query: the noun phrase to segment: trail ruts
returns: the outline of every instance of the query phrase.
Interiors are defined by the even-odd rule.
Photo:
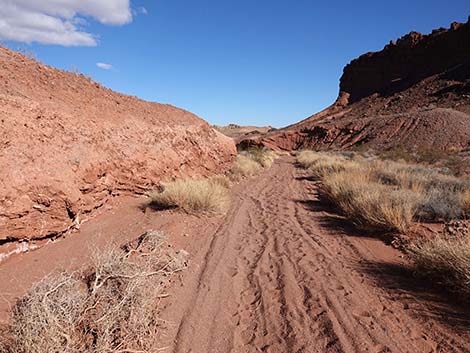
[[[376,239],[349,236],[327,224],[328,213],[324,212],[318,202],[316,184],[303,177],[303,172],[295,168],[291,158],[283,157],[261,176],[249,181],[237,192],[231,209],[221,227],[206,241],[193,262],[194,270],[183,280],[184,285],[174,293],[168,319],[174,323],[174,332],[169,336],[172,352],[191,353],[227,352],[238,353],[269,352],[273,353],[304,352],[449,352],[469,351],[468,334],[459,332],[424,314],[427,307],[411,294],[394,288],[383,288],[374,281],[370,272],[383,273],[382,267],[387,257],[397,260],[397,252]],[[364,271],[364,264],[368,264],[369,272]]]

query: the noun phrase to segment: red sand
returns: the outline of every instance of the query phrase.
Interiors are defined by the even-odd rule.
[[[53,269],[82,264],[92,251],[114,241],[123,242],[136,237],[147,229],[160,229],[165,231],[176,248],[182,248],[190,253],[189,267],[169,289],[169,297],[163,300],[162,318],[168,320],[169,328],[161,347],[168,347],[168,352],[234,352],[238,353],[269,352],[467,352],[470,348],[469,316],[462,308],[449,303],[448,299],[411,275],[400,253],[377,238],[369,237],[355,230],[342,218],[326,210],[317,198],[317,184],[307,178],[303,171],[294,168],[292,157],[283,157],[262,175],[233,187],[233,204],[225,217],[206,218],[166,211],[141,210],[144,199],[123,199],[108,212],[86,223],[80,231],[39,250],[11,258],[0,266],[0,293],[5,293],[2,308],[5,318],[6,303],[29,288],[33,281]]]

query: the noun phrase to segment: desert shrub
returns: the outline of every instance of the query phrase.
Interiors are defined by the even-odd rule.
[[[239,154],[236,158],[231,170],[232,175],[240,177],[248,177],[256,175],[260,173],[262,169],[261,165],[251,158],[247,156]]]
[[[417,217],[423,220],[431,221],[438,220],[448,220],[461,218],[463,215],[463,211],[460,199],[459,194],[450,189],[440,188],[431,188],[425,195],[421,202],[417,211]]]
[[[274,161],[276,157],[276,155],[274,151],[264,148],[255,148],[253,147],[246,150],[240,152],[240,154],[248,157],[252,159],[256,162],[260,164],[263,168],[267,168],[271,167],[271,166]]]
[[[297,156],[299,164],[323,180],[323,194],[343,211],[345,215],[363,228],[377,229],[404,232],[414,221],[438,221],[464,218],[469,214],[470,182],[446,173],[440,169],[422,165],[360,157],[356,154],[350,155],[308,151],[302,151]]]
[[[328,174],[342,171],[348,168],[355,167],[351,160],[354,155],[343,154],[345,155],[324,152],[302,151],[297,154],[297,161],[304,169],[308,169],[314,176],[321,177]]]
[[[429,221],[448,220],[463,217],[464,213],[461,194],[470,189],[469,182],[451,175],[445,174],[438,169],[420,165],[378,160],[370,162],[368,165],[375,180],[382,184],[405,190],[409,190],[421,194],[420,203],[417,208],[415,217],[425,221]]]
[[[258,174],[265,168],[270,168],[277,156],[274,151],[263,148],[249,148],[249,149],[240,151],[236,158],[231,170],[231,175],[234,179],[238,179],[242,177],[250,177]]]
[[[331,174],[324,176],[322,189],[325,196],[333,203],[351,220],[361,228],[368,230],[376,230],[404,232],[412,223],[413,217],[420,198],[420,195],[410,190],[404,190],[394,189],[378,183],[371,180],[367,170],[362,169],[358,169],[354,171],[350,170]]]
[[[216,175],[209,178],[214,183],[219,185],[227,189],[229,189],[231,185],[230,183],[230,179],[225,175]]]
[[[398,145],[383,151],[382,151],[380,155],[383,159],[397,161],[403,161],[410,162],[415,161],[415,155],[408,149],[400,145]]]
[[[155,192],[150,195],[152,205],[163,208],[179,208],[187,212],[218,213],[224,213],[228,208],[230,201],[229,192],[226,179],[219,177],[220,178],[197,179],[179,179],[175,181],[164,184],[162,190]]]
[[[454,153],[447,151],[443,150],[432,147],[422,147],[417,150],[415,155],[416,155],[414,162],[421,163],[433,164],[441,160],[443,160],[449,158]]]
[[[308,168],[316,161],[320,158],[319,153],[317,152],[312,151],[308,150],[304,150],[297,153],[296,156],[297,161],[301,167],[306,169]]]
[[[458,292],[464,295],[468,301],[470,293],[470,239],[468,236],[462,237],[439,237],[441,236],[430,239],[411,242],[406,247],[408,258],[413,262],[417,274],[426,276],[434,280],[446,290],[450,289]]]
[[[455,155],[457,156],[451,156],[446,160],[444,161],[443,165],[450,170],[453,174],[457,176],[461,176],[465,175],[470,172],[470,159],[468,158],[463,158],[459,156]]]
[[[95,255],[90,268],[72,273],[65,272],[48,276],[36,284],[24,297],[19,300],[13,309],[11,321],[5,334],[8,338],[6,347],[2,347],[6,353],[62,352],[67,353],[90,352],[94,353],[117,352],[154,352],[161,348],[159,341],[163,323],[157,317],[158,299],[164,296],[164,287],[173,273],[185,267],[185,254],[172,252],[165,243],[165,236],[159,232],[147,232],[134,242],[123,248],[114,248]]]
[[[454,153],[447,151],[443,150],[432,147],[421,147],[413,150],[404,146],[398,145],[381,152],[380,155],[383,159],[387,159],[397,161],[404,161],[412,163],[419,163],[432,164],[452,157]]]

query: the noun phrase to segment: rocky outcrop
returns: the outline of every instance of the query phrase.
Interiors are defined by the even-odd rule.
[[[470,148],[470,22],[465,24],[453,23],[449,29],[439,29],[428,35],[413,32],[386,46],[382,51],[363,55],[346,66],[340,81],[340,91],[338,99],[332,106],[300,122],[274,132],[268,133],[260,137],[247,138],[240,142],[242,146],[259,145],[288,150],[307,148],[348,148],[362,146],[378,149],[385,149],[399,145],[408,149],[429,148],[448,150],[460,150]]]
[[[233,141],[211,128],[205,121],[186,111],[168,105],[146,102],[139,99],[114,92],[82,75],[62,71],[43,65],[4,48],[0,48],[0,243],[18,239],[36,239],[58,234],[81,222],[92,214],[114,196],[124,193],[143,193],[149,191],[162,181],[184,175],[208,175],[224,171],[230,164],[236,152]]]
[[[382,51],[378,52],[365,54],[354,60],[344,68],[344,72],[340,81],[340,91],[350,95],[350,104],[375,93],[383,95],[390,94],[407,88],[427,77],[437,74],[459,69],[462,65],[470,65],[470,18],[468,24],[453,23],[449,29],[439,29],[426,36],[414,31],[395,41],[390,42]],[[470,79],[470,70],[464,70],[458,79]]]

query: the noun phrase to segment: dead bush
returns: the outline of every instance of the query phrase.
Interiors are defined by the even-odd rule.
[[[152,205],[157,207],[166,208],[179,208],[187,212],[206,213],[213,213],[218,214],[226,212],[230,202],[229,191],[227,187],[227,180],[223,178],[193,179],[190,178],[186,179],[180,179],[163,185],[163,189],[150,195]]]
[[[172,252],[165,243],[165,238],[161,232],[147,232],[134,242],[121,249],[115,248],[96,254],[93,259],[93,265],[88,269],[71,273],[61,273],[48,276],[36,284],[14,307],[7,335],[10,339],[5,351],[9,353],[31,353],[54,352],[74,353],[83,352],[101,353],[116,352],[156,352],[160,347],[160,332],[163,326],[157,315],[157,307],[160,298],[165,295],[164,289],[171,275],[185,267],[185,254]]]

